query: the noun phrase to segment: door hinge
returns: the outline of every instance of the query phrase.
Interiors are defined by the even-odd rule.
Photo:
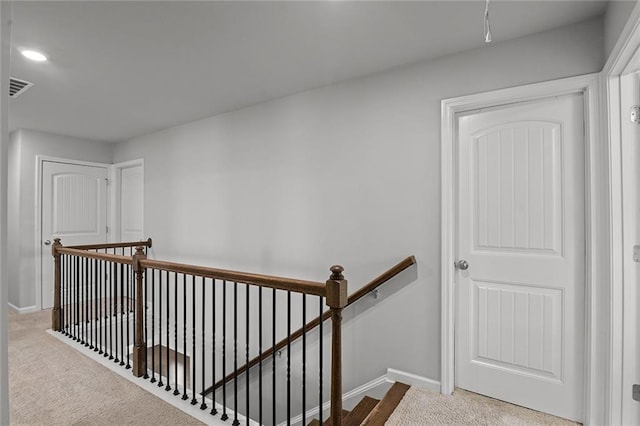
[[[110,227],[106,226],[106,231],[107,235],[109,232],[109,228]]]
[[[635,105],[631,107],[630,118],[632,123],[640,123],[640,105]]]
[[[632,399],[636,401],[640,401],[640,385],[638,384],[634,384],[632,387]]]

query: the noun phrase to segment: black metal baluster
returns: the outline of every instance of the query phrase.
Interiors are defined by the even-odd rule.
[[[108,301],[109,303],[109,319],[108,323],[109,333],[109,360],[114,360],[113,353],[113,309],[114,291],[115,269],[115,263],[112,263],[111,268],[111,275],[109,279],[108,287],[109,293],[109,297]]]
[[[86,319],[87,297],[86,293],[88,281],[87,262],[87,258],[83,258],[82,265],[82,275],[84,279],[81,286],[81,304],[82,302],[81,315],[82,337],[81,343],[86,346],[88,346],[86,332]]]
[[[323,425],[323,322],[322,318],[323,312],[323,298],[319,296],[319,356],[319,423]]]
[[[93,274],[92,268],[92,260],[87,258],[87,270],[86,295],[87,301],[86,305],[87,315],[86,319],[87,327],[87,332],[86,345],[89,349],[93,349],[92,342],[92,319],[91,321],[92,313],[92,287],[91,283]]]
[[[263,389],[262,368],[263,331],[262,316],[262,310],[263,288],[259,286],[258,303],[258,322],[259,326],[258,337],[259,342],[258,343],[259,371],[258,375],[259,387],[259,399],[258,397],[259,411],[258,416],[259,424],[263,424],[263,402],[262,393]]]
[[[85,272],[84,295],[85,300],[84,305],[85,318],[84,316],[85,338],[85,347],[89,347],[90,341],[90,325],[89,321],[90,311],[89,312],[90,304],[90,288],[91,290],[90,281],[90,263],[88,258],[85,258]]]
[[[151,347],[152,361],[151,377],[150,382],[155,384],[156,380],[155,357],[155,312],[156,308],[155,289],[155,280],[156,270],[152,269],[151,272],[151,335],[151,339],[152,343]],[[160,298],[161,296],[161,290],[160,293]]]
[[[291,291],[287,291],[287,425],[290,425],[291,413]]]
[[[75,298],[75,263],[74,259],[71,255],[69,258],[69,284],[68,288],[69,294],[68,298],[69,314],[69,326],[68,330],[69,336],[73,340],[75,340],[74,324],[75,318],[74,312],[75,304],[74,302]]]
[[[246,320],[245,353],[245,362],[246,368],[245,372],[246,386],[246,419],[247,425],[249,424],[250,412],[250,381],[249,356],[250,348],[249,344],[250,332],[250,288],[249,284],[246,284]]]
[[[88,277],[87,284],[87,324],[88,328],[87,333],[87,344],[90,349],[94,348],[93,347],[92,341],[93,337],[92,331],[93,333],[92,310],[92,300],[93,302],[92,294],[92,290],[91,279],[93,275],[92,264],[92,259],[87,259],[87,273]]]
[[[63,267],[63,271],[61,274],[63,280],[61,284],[62,290],[63,291],[62,296],[63,311],[64,325],[62,331],[65,336],[68,336],[68,323],[69,325],[68,316],[68,268],[68,259],[66,255],[61,255],[61,260]]]
[[[272,383],[272,405],[273,413],[272,411],[273,425],[277,425],[276,420],[276,350],[275,352],[276,342],[276,290],[274,287],[272,297],[272,352],[272,374],[273,378]]]
[[[113,284],[114,290],[114,316],[111,321],[114,321],[114,334],[115,346],[114,350],[115,354],[114,362],[119,364],[118,353],[118,314],[117,316],[118,308],[118,273],[117,275],[118,270],[118,266],[114,261],[114,274],[113,278],[114,278]],[[115,247],[114,250],[115,253]]]
[[[79,307],[80,299],[79,295],[80,275],[80,257],[76,257],[76,269],[75,274],[76,278],[74,288],[75,286],[75,304],[74,308],[75,314],[74,322],[75,320],[74,329],[74,340],[78,342],[80,341],[80,327],[79,312],[80,308]]]
[[[201,313],[202,327],[202,331],[201,335],[202,339],[201,343],[202,347],[202,357],[201,366],[202,370],[201,374],[202,382],[202,402],[200,406],[201,411],[207,408],[205,401],[205,347],[205,306],[206,298],[205,277],[202,277],[202,309]],[[195,396],[195,384],[192,388]]]
[[[99,349],[98,354],[103,356],[104,352],[104,342],[103,337],[104,333],[103,326],[103,310],[105,297],[104,296],[104,277],[103,273],[104,261],[100,260],[98,262],[98,275],[99,277],[98,282],[99,304],[98,312],[99,334]]]
[[[197,382],[196,381],[196,340],[196,301],[195,303],[196,295],[196,285],[195,276],[192,275],[192,357],[191,361],[192,371],[192,383],[191,381],[192,396],[191,405],[197,404],[196,391]],[[185,394],[186,392],[186,385],[185,387]]]
[[[59,255],[60,269],[60,307],[59,314],[60,328],[58,331],[63,334],[65,333],[66,320],[65,313],[66,315],[65,300],[65,278],[66,274],[65,261],[65,256],[62,254]]]
[[[77,343],[81,343],[81,328],[82,324],[81,317],[81,292],[82,270],[81,268],[82,264],[82,258],[78,256],[77,259],[76,284],[76,339]]]
[[[214,386],[216,381],[215,376],[216,372],[215,367],[216,364],[215,361],[216,333],[215,335],[216,325],[216,280],[214,277],[212,280],[212,374],[211,372],[212,380],[212,386],[211,384],[212,391],[211,395],[212,404],[212,408],[210,412],[211,415],[216,415],[218,412],[216,408],[215,395],[215,390]]]
[[[145,268],[144,279],[144,294],[143,301],[145,309],[144,310],[144,318],[139,319],[144,321],[144,341],[146,346],[144,364],[145,366],[144,371],[145,369],[144,379],[149,379],[148,368],[148,344],[149,340],[148,335],[148,316],[147,311],[149,302],[148,299],[148,277],[150,270]],[[134,308],[134,325],[136,317]],[[134,335],[134,345],[137,343]]]
[[[183,274],[183,355],[182,353],[183,361],[183,391],[182,400],[188,400],[186,377],[187,379],[186,358],[186,333],[187,335],[186,328],[186,308],[187,292],[187,288],[186,275]]]
[[[159,329],[159,356],[158,354],[159,361],[158,384],[159,388],[163,386],[162,377],[162,271],[158,271],[159,279],[160,283],[159,284],[159,291],[158,289],[159,297],[158,309],[159,315],[159,319],[158,323]],[[168,285],[168,272],[166,273],[167,277],[167,287]],[[154,356],[154,363],[155,361],[155,354]]]
[[[128,264],[126,268],[127,272],[125,275],[126,279],[125,287],[126,295],[125,299],[126,301],[125,310],[126,308],[126,356],[127,360],[126,365],[126,369],[131,369],[130,360],[130,349],[129,351],[130,343],[130,313],[131,301],[132,297],[135,301],[135,295],[134,295],[130,286],[130,278],[131,266]],[[135,318],[134,323],[135,325]]]
[[[68,269],[67,274],[67,313],[68,318],[67,325],[67,336],[71,337],[73,333],[73,298],[74,294],[73,287],[73,276],[75,275],[74,268],[74,262],[72,256],[67,255],[67,265]]]
[[[302,424],[305,425],[307,424],[306,419],[306,295],[304,292],[302,295],[302,362]]]
[[[178,389],[178,325],[178,278],[177,273],[174,273],[174,372],[175,388],[173,394],[177,396],[180,393]]]
[[[222,376],[223,384],[222,382],[223,392],[223,413],[221,417],[221,420],[225,421],[229,418],[226,412],[227,408],[226,397],[226,280],[223,280],[223,291],[222,296],[223,300],[222,305]]]
[[[169,284],[170,282],[169,277],[169,273],[167,270],[167,280],[166,309],[167,319],[166,326],[167,324],[166,337],[167,344],[166,351],[166,357],[167,375],[166,377],[167,381],[165,389],[167,391],[171,391],[170,380],[170,363],[169,359],[170,341],[170,288]]]
[[[120,264],[120,310],[119,314],[120,324],[120,366],[125,366],[124,357],[124,321],[125,317],[124,313],[125,293],[125,277],[124,264]],[[122,248],[122,254],[124,257],[124,248]]]
[[[238,368],[237,359],[237,345],[238,323],[238,317],[237,313],[238,309],[237,296],[237,282],[234,282],[234,309],[233,332],[233,341],[234,375],[234,421],[232,422],[233,426],[239,425],[238,416],[238,377],[237,366]]]
[[[64,272],[64,287],[65,291],[64,296],[64,302],[65,306],[64,308],[65,324],[64,333],[68,338],[71,323],[70,314],[70,290],[70,286],[71,257],[68,255],[63,255],[65,267]]]
[[[92,288],[93,298],[91,319],[92,327],[92,345],[89,347],[96,352],[98,351],[97,333],[98,334],[96,317],[97,315],[97,303],[98,299],[97,295],[98,275],[97,260],[93,258],[92,263],[92,270],[94,279]]]

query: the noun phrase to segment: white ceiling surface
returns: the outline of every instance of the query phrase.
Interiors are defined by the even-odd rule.
[[[120,141],[183,123],[343,80],[482,46],[484,1],[376,2],[122,2],[18,2],[13,5],[12,48],[11,60],[12,76],[34,82],[35,86],[10,103],[10,129],[26,128],[96,140]],[[491,3],[491,23],[495,43],[578,22],[605,13],[606,1],[495,1]],[[42,50],[51,58],[45,63],[29,62],[17,50],[30,47]]]

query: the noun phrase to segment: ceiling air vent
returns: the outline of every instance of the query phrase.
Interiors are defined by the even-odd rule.
[[[10,93],[9,91],[10,98],[16,98],[35,84],[30,82],[11,77],[10,80]]]

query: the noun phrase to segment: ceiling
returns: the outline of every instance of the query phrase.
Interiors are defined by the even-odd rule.
[[[483,23],[484,1],[370,2],[361,1],[273,2],[100,1],[44,2],[18,1],[13,4],[11,66],[13,76],[36,84],[26,92],[10,102],[9,119],[10,130],[25,128],[95,140],[118,141],[332,83],[483,46]],[[607,1],[493,1],[490,10],[494,43],[582,21],[603,14]],[[22,57],[18,50],[29,47],[44,51],[51,59],[44,63],[34,63]]]

